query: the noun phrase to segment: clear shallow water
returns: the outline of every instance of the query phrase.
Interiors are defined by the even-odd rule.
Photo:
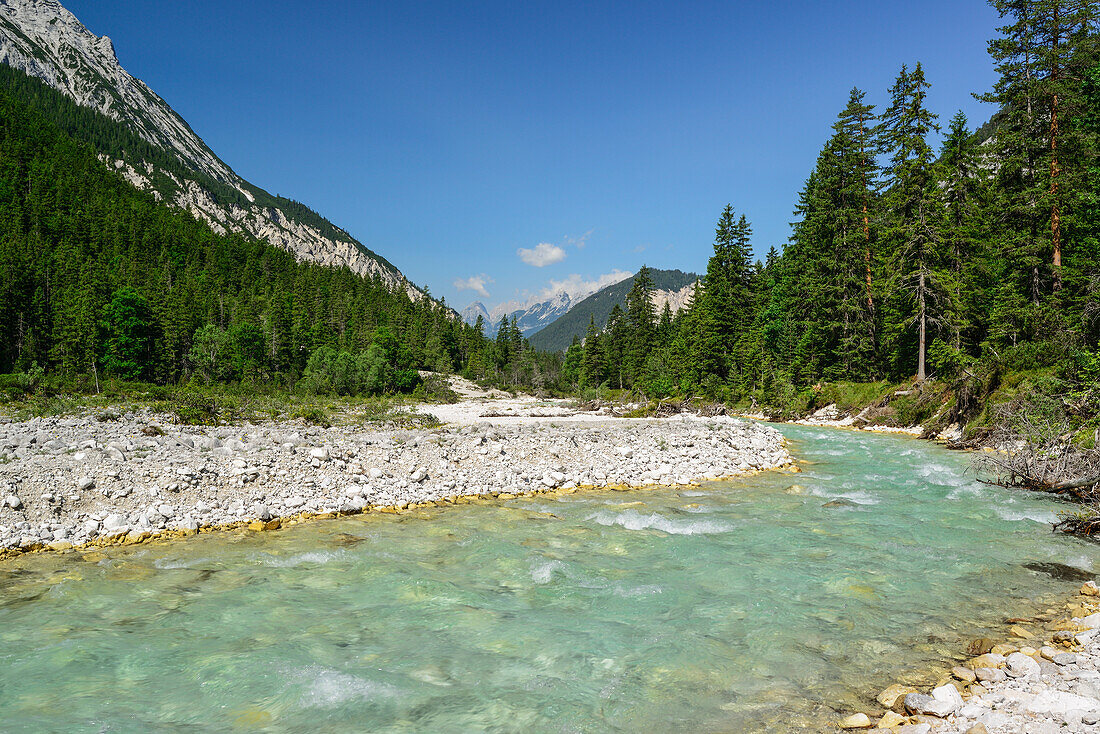
[[[912,439],[785,426],[796,454],[812,461],[801,475],[771,474],[697,489],[594,493],[445,508],[428,515],[376,516],[314,523],[277,533],[247,536],[225,533],[101,554],[31,557],[0,567],[0,723],[4,731],[65,732],[225,731],[432,732],[793,731],[930,661],[940,661],[1011,611],[1034,607],[1041,596],[1068,593],[1075,585],[1022,564],[1055,561],[1090,570],[1100,562],[1100,547],[1052,534],[1046,523],[1062,505],[1048,498],[978,485],[965,471],[968,458]]]

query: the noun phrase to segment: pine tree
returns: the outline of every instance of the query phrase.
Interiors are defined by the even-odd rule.
[[[1020,233],[1009,246],[1023,254],[1021,265],[1027,269],[1029,297],[1034,304],[1041,302],[1043,263],[1048,262],[1053,291],[1060,291],[1062,280],[1063,230],[1062,219],[1074,188],[1083,177],[1071,164],[1079,160],[1080,141],[1072,126],[1063,126],[1063,120],[1079,114],[1085,101],[1081,93],[1084,73],[1079,51],[1096,31],[1100,10],[1094,0],[991,0],[991,4],[1008,23],[997,30],[1001,35],[989,43],[989,50],[1000,76],[992,91],[981,98],[999,104],[1003,113],[997,131],[998,177],[1005,195],[1006,211],[1024,227],[1010,221],[1007,225]]]
[[[601,337],[595,325],[594,317],[590,316],[590,321],[583,344],[584,351],[581,362],[578,379],[580,390],[597,388],[604,382],[605,364]]]
[[[890,258],[894,267],[895,279],[912,298],[916,310],[907,320],[916,326],[918,334],[916,379],[924,381],[927,377],[926,360],[929,326],[942,322],[942,311],[945,289],[941,271],[943,252],[940,222],[943,208],[938,199],[937,181],[933,169],[934,160],[928,138],[930,133],[939,130],[935,116],[925,105],[929,85],[919,62],[911,73],[903,66],[891,91],[891,103],[883,116],[880,131],[884,150],[890,158],[886,172],[888,185],[884,203],[887,224],[884,236],[891,250]]]
[[[626,297],[626,309],[625,318],[627,333],[627,343],[624,348],[624,365],[628,382],[632,387],[643,374],[647,360],[656,342],[656,317],[652,300],[653,282],[650,269],[644,264],[633,280],[632,286]]]

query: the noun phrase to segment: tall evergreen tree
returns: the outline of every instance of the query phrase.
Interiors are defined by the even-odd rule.
[[[946,290],[942,273],[943,245],[939,223],[942,211],[934,169],[934,159],[928,137],[930,133],[939,131],[935,115],[926,108],[928,84],[919,62],[911,73],[903,66],[890,92],[891,102],[883,116],[880,131],[883,148],[889,157],[886,173],[888,185],[884,203],[887,225],[884,235],[890,247],[896,282],[910,295],[916,310],[905,320],[916,326],[918,336],[916,373],[918,381],[927,379],[926,357],[929,325],[942,323]]]

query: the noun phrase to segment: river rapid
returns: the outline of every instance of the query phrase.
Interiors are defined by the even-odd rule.
[[[807,461],[800,475],[776,472],[694,488],[586,492],[315,522],[272,533],[223,532],[169,542],[74,554],[17,557],[0,567],[0,708],[3,731],[126,732],[166,731],[415,732],[798,731],[820,727],[839,710],[858,710],[882,686],[943,662],[1008,616],[1029,613],[1081,585],[1063,566],[1089,571],[1100,566],[1100,546],[1051,532],[1049,523],[1064,506],[1052,498],[982,485],[967,471],[969,457],[911,438],[782,425],[794,455]]]

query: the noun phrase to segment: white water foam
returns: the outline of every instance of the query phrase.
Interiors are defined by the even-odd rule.
[[[918,474],[930,483],[939,485],[956,487],[965,485],[970,483],[971,479],[958,475],[955,470],[949,467],[934,463],[929,463],[923,465],[916,470]]]
[[[999,517],[1006,520],[1013,522],[1026,520],[1038,523],[1047,524],[1057,522],[1057,517],[1053,512],[1045,511],[1017,512],[998,507],[994,509]]]
[[[634,585],[627,585],[620,583],[610,584],[602,580],[597,581],[575,571],[565,562],[558,560],[550,560],[533,563],[530,574],[533,581],[540,585],[550,583],[555,575],[568,580],[582,588],[594,590],[608,590],[616,596],[627,598],[633,598],[663,593],[662,587],[654,584]]]
[[[308,688],[302,696],[301,703],[303,707],[329,708],[351,700],[375,700],[381,698],[393,698],[402,694],[398,688],[392,685],[369,680],[334,670],[313,666],[298,671],[294,678],[309,680]]]
[[[215,562],[213,558],[199,558],[187,560],[180,560],[174,559],[163,558],[154,560],[153,567],[164,570],[185,569],[189,569]]]
[[[615,513],[602,511],[593,514],[586,518],[606,526],[618,525],[629,530],[655,529],[674,535],[713,534],[727,533],[735,529],[732,524],[718,521],[706,520],[683,520],[668,518],[659,514],[642,514],[632,510]]]
[[[533,581],[538,584],[545,584],[551,581],[556,570],[561,575],[566,577],[570,576],[566,564],[561,561],[556,560],[552,560],[535,565],[532,569],[530,574]]]
[[[811,495],[830,500],[846,499],[861,505],[875,505],[881,502],[879,498],[869,492],[862,490],[856,490],[847,492],[829,491],[812,485],[808,490]]]
[[[333,561],[343,559],[347,554],[343,549],[336,551],[319,551],[307,552],[284,557],[273,556],[269,554],[260,554],[254,558],[260,565],[278,568],[290,568],[305,564],[318,564],[323,565]]]

